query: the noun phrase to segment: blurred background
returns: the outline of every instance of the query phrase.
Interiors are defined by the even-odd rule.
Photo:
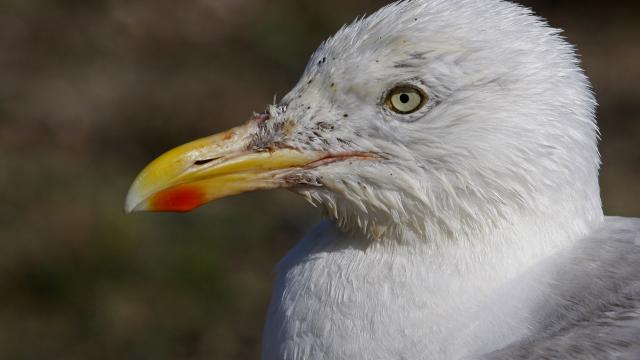
[[[288,191],[249,194],[216,202],[188,215],[162,214],[123,215],[122,206],[129,183],[147,162],[168,148],[246,121],[253,111],[262,111],[275,95],[283,96],[296,81],[314,48],[343,24],[388,2],[384,0],[141,0],[0,0],[0,359],[256,359],[275,264],[319,217],[318,212]],[[621,1],[604,4],[600,1],[527,0],[522,2],[566,30],[565,34],[577,47],[600,100],[599,118],[604,140],[600,148],[604,159],[602,186],[605,207],[609,214],[640,217],[640,3]]]

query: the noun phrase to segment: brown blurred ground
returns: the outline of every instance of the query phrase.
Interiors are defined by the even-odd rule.
[[[147,161],[168,147],[236,125],[272,101],[274,93],[282,96],[295,82],[312,50],[343,23],[385,4],[385,0],[270,0],[188,0],[184,1],[66,0],[0,0],[0,359],[256,359],[274,264],[318,217],[317,212],[287,192],[250,194],[218,202],[189,215],[145,214],[125,217],[121,209],[129,182]],[[566,30],[566,36],[577,45],[601,104],[599,116],[604,138],[602,186],[606,210],[611,214],[640,217],[640,7],[634,2],[531,0],[523,2]]]

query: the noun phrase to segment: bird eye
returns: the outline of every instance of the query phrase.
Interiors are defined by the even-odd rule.
[[[415,112],[424,106],[428,100],[428,96],[421,90],[417,88],[409,86],[402,86],[394,88],[390,91],[385,102],[386,106],[396,113],[403,114],[410,114]]]

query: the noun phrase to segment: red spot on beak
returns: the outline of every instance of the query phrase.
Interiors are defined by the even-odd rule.
[[[178,212],[188,212],[202,205],[207,201],[204,193],[199,188],[191,186],[179,186],[177,187],[162,191],[153,196],[150,202],[151,209],[155,211]]]

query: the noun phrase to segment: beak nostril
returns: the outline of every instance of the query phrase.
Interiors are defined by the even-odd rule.
[[[223,157],[215,157],[217,158],[206,159],[195,161],[194,164],[196,166],[200,166],[205,165],[214,161],[221,159]]]

